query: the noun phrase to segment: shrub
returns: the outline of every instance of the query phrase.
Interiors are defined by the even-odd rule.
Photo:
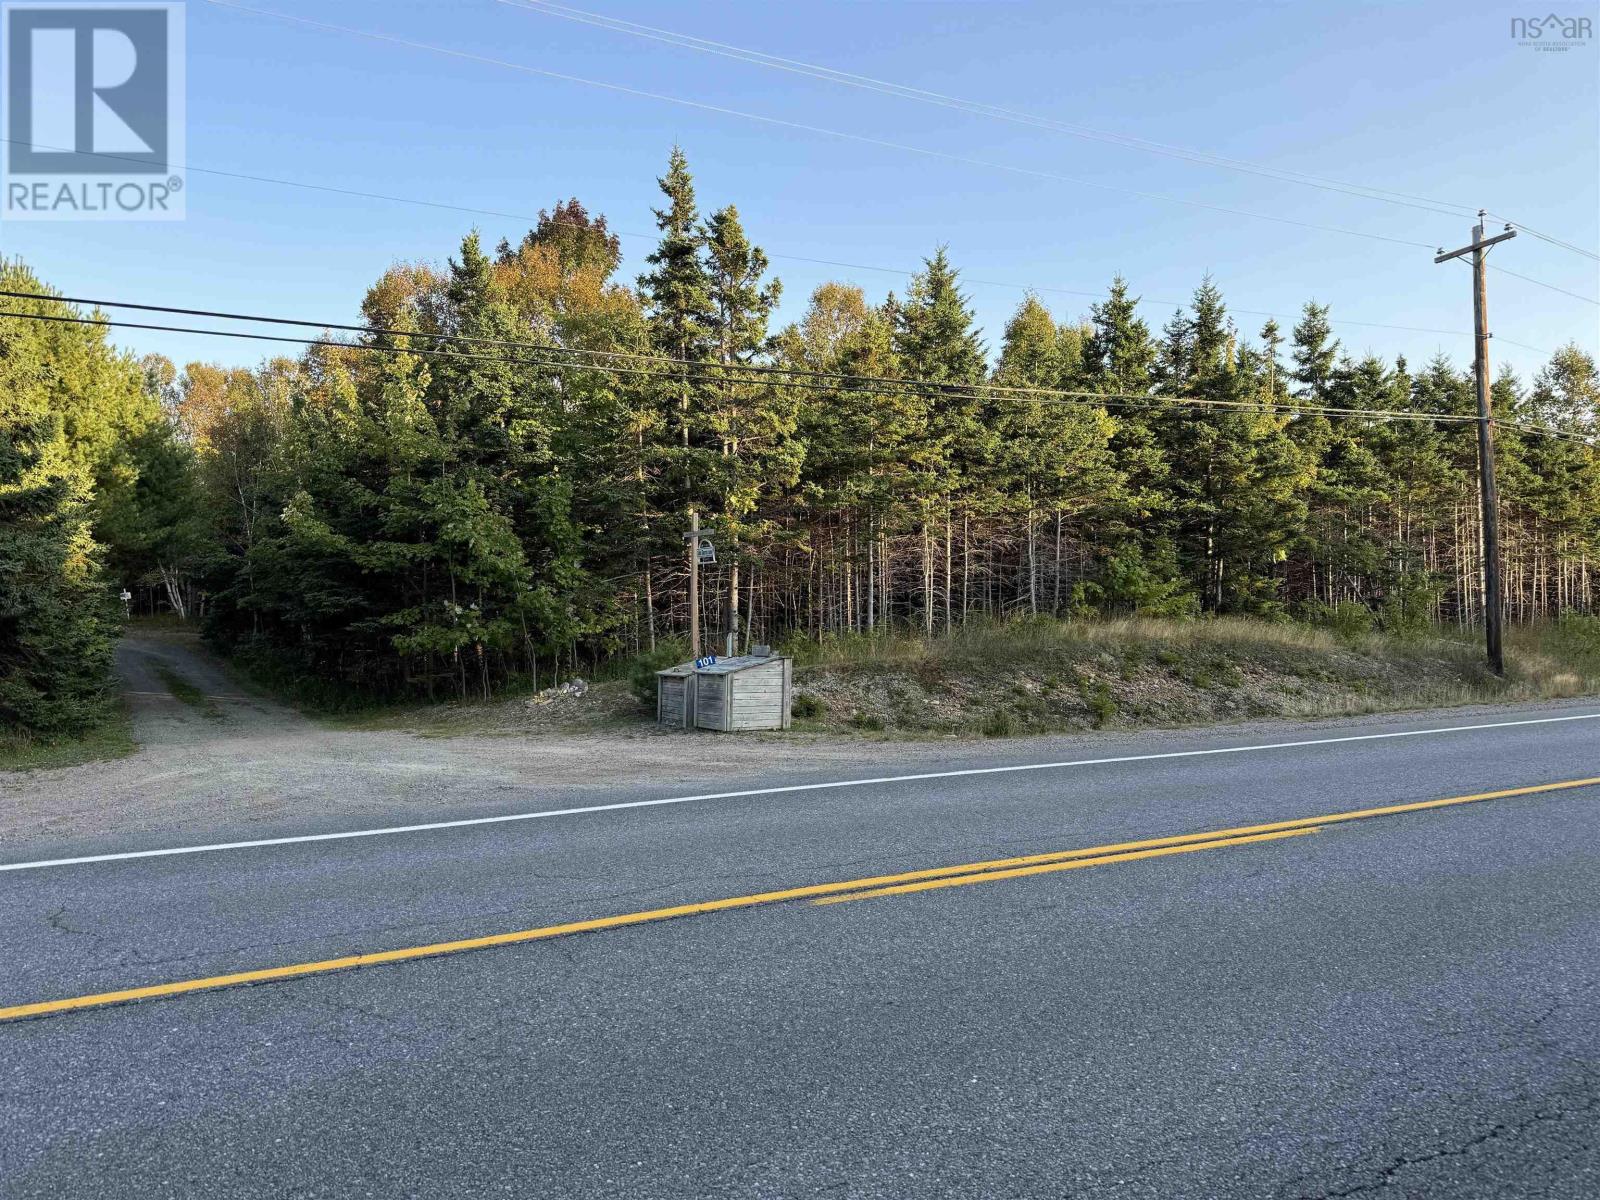
[[[1353,601],[1342,601],[1332,605],[1319,602],[1310,602],[1304,609],[1305,618],[1311,623],[1328,629],[1345,641],[1355,641],[1373,632],[1375,621],[1372,611],[1363,604]]]
[[[1568,611],[1561,614],[1557,622],[1558,639],[1569,652],[1593,655],[1600,655],[1600,615],[1584,614]]]
[[[1433,613],[1444,591],[1443,584],[1427,571],[1413,570],[1399,573],[1389,586],[1380,608],[1379,621],[1384,631],[1401,638],[1418,638],[1430,632]]]
[[[1003,709],[992,709],[985,718],[981,727],[981,731],[985,737],[1003,737],[1010,736],[1014,730],[1011,715]]]
[[[1102,728],[1117,715],[1118,707],[1108,685],[1104,681],[1093,682],[1085,681],[1082,687],[1083,698],[1093,718],[1096,728]]]
[[[656,672],[684,661],[685,647],[675,641],[666,641],[658,644],[656,650],[643,652],[635,658],[628,674],[631,689],[642,706],[653,709],[656,703],[657,689]]]
[[[794,698],[791,707],[791,713],[794,718],[801,719],[810,719],[819,717],[823,714],[825,707],[820,699],[812,693],[797,693]]]

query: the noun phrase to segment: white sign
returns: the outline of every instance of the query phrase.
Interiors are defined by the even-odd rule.
[[[708,538],[703,538],[698,541],[697,552],[697,562],[702,565],[714,565],[717,561],[714,543]]]

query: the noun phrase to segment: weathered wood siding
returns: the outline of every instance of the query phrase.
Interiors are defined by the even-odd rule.
[[[685,726],[684,705],[687,679],[675,678],[658,676],[658,723],[679,727]]]
[[[775,661],[769,664],[740,671],[728,677],[732,681],[733,701],[733,713],[729,728],[736,730],[781,729],[784,725],[785,710],[784,661]]]
[[[728,730],[726,694],[728,682],[731,677],[724,674],[702,674],[695,677],[697,691],[695,716],[696,724],[699,728],[718,730]]]

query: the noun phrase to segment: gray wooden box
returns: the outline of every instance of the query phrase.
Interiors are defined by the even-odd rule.
[[[657,672],[657,719],[659,724],[676,728],[691,729],[695,727],[695,710],[694,663],[690,661]]]
[[[792,659],[785,657],[752,655],[725,659],[694,671],[694,726],[701,729],[728,731],[789,729],[791,721]]]

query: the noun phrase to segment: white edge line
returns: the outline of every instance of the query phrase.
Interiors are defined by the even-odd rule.
[[[1574,715],[1252,745],[956,770],[821,782],[682,796],[378,828],[128,852],[0,865],[0,873],[67,866],[353,839],[478,826],[708,801],[933,780],[1233,754],[1600,719],[1600,713]]]

